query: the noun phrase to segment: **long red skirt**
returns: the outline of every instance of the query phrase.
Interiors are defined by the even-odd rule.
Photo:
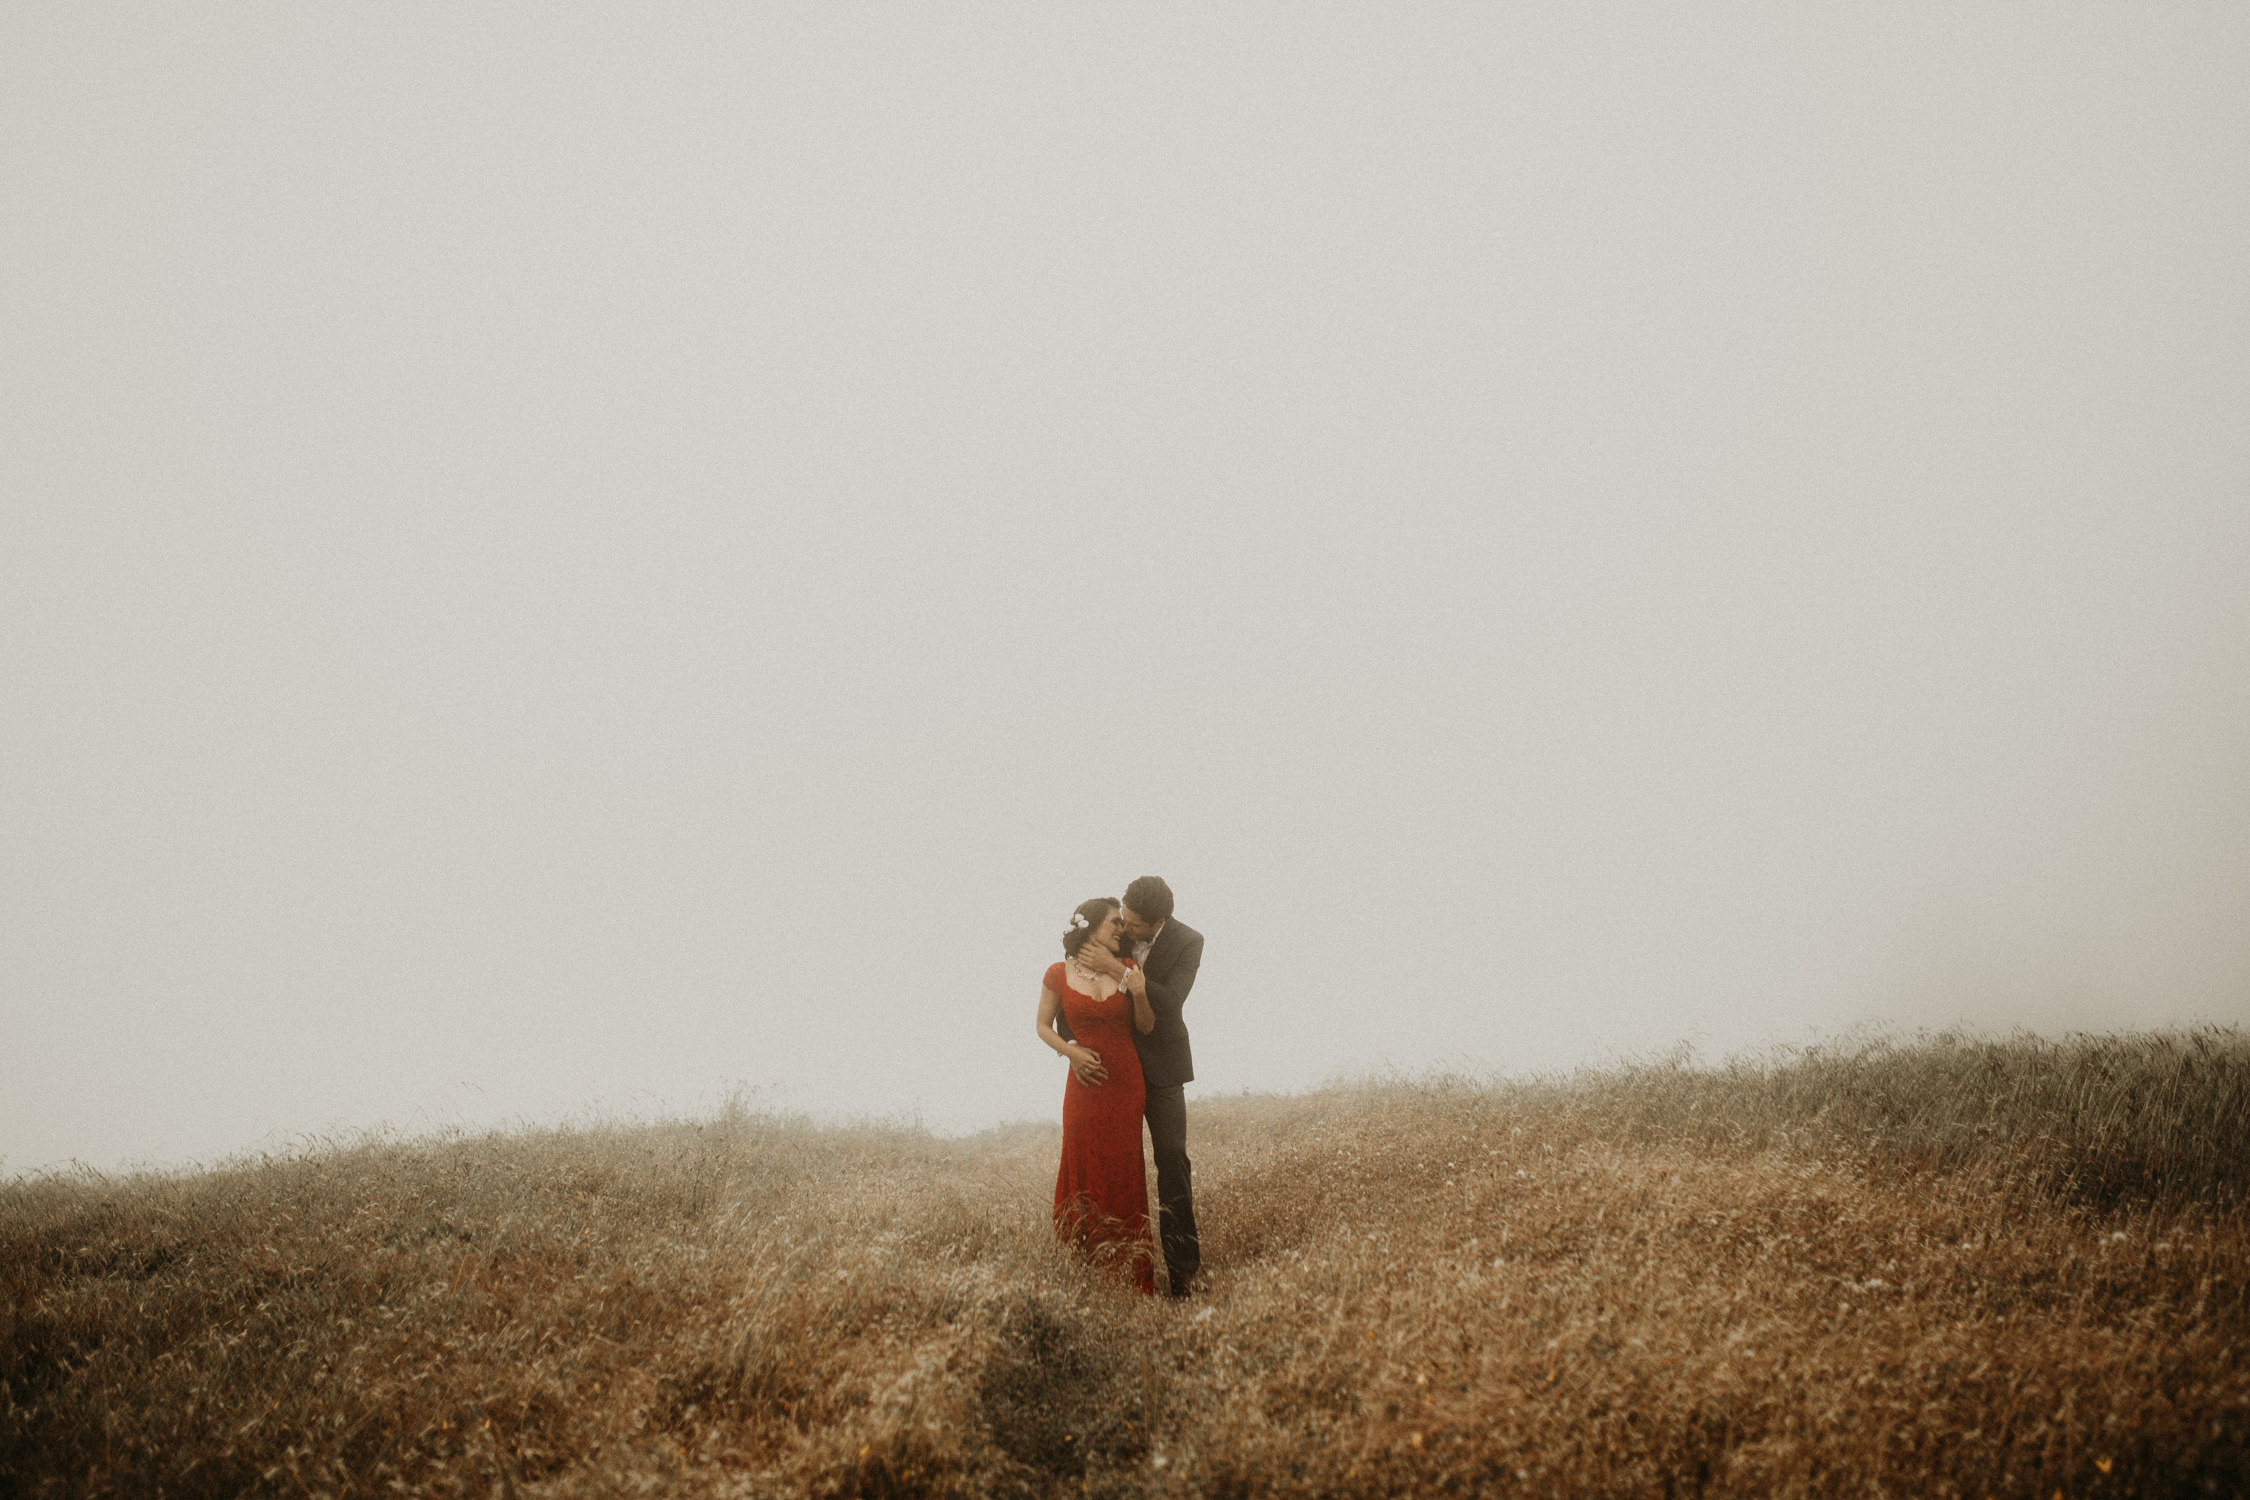
[[[1143,1293],[1154,1293],[1153,1244],[1149,1230],[1142,1130],[1145,1086],[1131,1031],[1130,998],[1120,994],[1099,1002],[1069,987],[1063,964],[1050,969],[1046,985],[1057,994],[1074,1039],[1098,1052],[1109,1076],[1100,1086],[1085,1086],[1072,1071],[1066,1082],[1063,1113],[1063,1140],[1053,1208],[1057,1234],[1111,1267]]]

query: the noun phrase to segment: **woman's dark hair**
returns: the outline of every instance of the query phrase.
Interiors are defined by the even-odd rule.
[[[1135,879],[1126,887],[1123,904],[1138,917],[1155,924],[1161,924],[1169,920],[1174,910],[1174,896],[1167,883],[1160,877],[1144,875]]]
[[[1096,897],[1083,902],[1075,909],[1073,923],[1063,935],[1063,950],[1067,959],[1074,958],[1080,949],[1120,903],[1115,897]],[[1083,919],[1083,925],[1079,925],[1078,919]]]

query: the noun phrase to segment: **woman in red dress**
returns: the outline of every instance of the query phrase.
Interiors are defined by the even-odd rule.
[[[1042,1041],[1071,1062],[1063,1109],[1064,1132],[1053,1209],[1058,1235],[1113,1263],[1141,1293],[1153,1293],[1153,1250],[1147,1215],[1147,1186],[1142,1153],[1142,1121],[1146,1090],[1133,1035],[1153,1030],[1154,1016],[1130,959],[1123,984],[1079,965],[1080,951],[1093,942],[1114,953],[1120,948],[1119,901],[1097,897],[1079,905],[1063,938],[1065,961],[1052,965],[1044,975],[1035,1028]],[[1067,1040],[1055,1027],[1058,1010],[1070,1031]]]

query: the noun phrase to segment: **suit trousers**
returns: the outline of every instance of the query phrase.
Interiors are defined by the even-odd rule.
[[[1161,1245],[1172,1295],[1182,1295],[1200,1267],[1200,1252],[1192,1196],[1192,1167],[1187,1151],[1187,1126],[1183,1085],[1147,1088],[1144,1113],[1150,1132],[1157,1177]]]

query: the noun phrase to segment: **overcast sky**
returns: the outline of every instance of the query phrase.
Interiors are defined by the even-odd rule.
[[[732,1085],[821,1114],[914,1115],[946,1131],[1059,1112],[1063,1067],[1031,1035],[1038,982],[1075,902],[1160,872],[1209,947],[1191,1004],[1199,1093],[1298,1087],[1384,1068],[1527,1072],[1694,1042],[1708,1058],[1869,1024],[2063,1028],[2250,1022],[2250,12],[2238,4],[1087,6],[98,5],[14,3],[0,28],[0,1170],[198,1161],[331,1130],[706,1107]]]

